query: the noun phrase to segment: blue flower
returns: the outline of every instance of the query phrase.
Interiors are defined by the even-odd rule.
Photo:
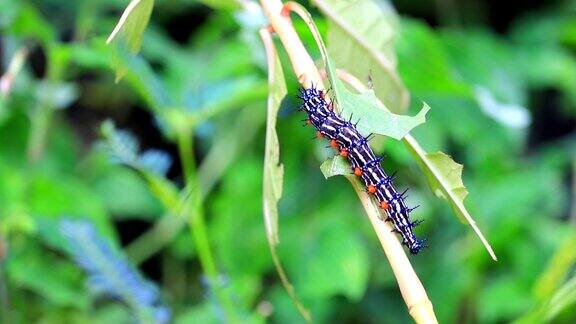
[[[93,225],[88,220],[81,220],[63,219],[59,225],[60,232],[68,242],[68,251],[74,259],[88,274],[87,284],[90,290],[96,294],[110,297],[124,302],[132,311],[139,323],[167,323],[170,319],[170,310],[161,304],[159,289],[151,282],[144,279],[141,275],[127,260],[124,254],[114,248],[97,233]]]

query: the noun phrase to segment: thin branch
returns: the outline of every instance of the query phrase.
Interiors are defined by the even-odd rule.
[[[576,155],[575,155],[572,162],[572,195],[573,197],[572,201],[570,217],[570,221],[572,224],[576,224]]]
[[[403,297],[409,309],[410,314],[417,323],[437,323],[431,303],[423,287],[401,245],[396,236],[391,233],[391,228],[381,220],[377,208],[369,197],[363,193],[363,189],[359,183],[351,181],[363,205],[385,253],[391,265],[398,282]],[[292,67],[299,79],[300,83],[306,87],[312,84],[321,88],[323,84],[320,73],[305,49],[292,24],[288,14],[290,7],[282,6],[281,0],[260,0],[261,4],[270,22],[272,28],[278,35],[291,60]],[[305,17],[301,15],[304,20],[308,22]]]
[[[424,288],[413,268],[397,237],[392,231],[393,230],[388,223],[382,221],[379,209],[369,197],[360,183],[354,177],[347,177],[351,182],[362,203],[368,217],[379,239],[383,249],[389,261],[398,283],[402,295],[408,307],[410,314],[417,323],[437,323],[432,304],[428,297]],[[367,90],[365,86],[356,78],[352,75],[342,70],[337,70],[339,78],[349,84],[357,91],[362,92]]]
[[[382,220],[378,207],[374,205],[373,200],[366,193],[361,183],[352,177],[347,177],[352,184],[357,194],[376,233],[396,278],[403,298],[409,310],[410,314],[417,323],[437,323],[432,304],[428,297],[422,284],[415,272],[402,246],[390,225]]]
[[[323,84],[322,79],[312,59],[308,53],[295,30],[289,15],[289,11],[287,11],[280,0],[260,0],[260,2],[265,14],[268,18],[273,31],[278,35],[290,59],[294,71],[300,83],[305,87],[309,87],[313,84],[318,88],[323,88]]]

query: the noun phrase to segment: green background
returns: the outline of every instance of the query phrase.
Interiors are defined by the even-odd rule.
[[[17,52],[25,47],[28,53],[7,94],[0,94],[0,321],[7,323],[104,323],[133,321],[133,309],[125,302],[87,289],[88,274],[72,259],[57,225],[65,218],[89,219],[103,238],[159,288],[159,300],[170,309],[174,323],[217,323],[230,312],[241,322],[295,323],[303,321],[281,284],[270,256],[262,214],[262,184],[267,89],[265,52],[256,31],[267,22],[261,14],[231,1],[156,1],[148,26],[142,16],[139,21],[145,27],[140,54],[129,54],[120,41],[108,46],[104,43],[128,2],[115,0],[45,1],[5,1],[0,4],[1,60],[3,75]],[[397,187],[410,187],[409,205],[421,205],[412,216],[426,221],[415,230],[431,247],[410,258],[442,323],[496,323],[513,321],[570,323],[576,320],[575,234],[576,52],[576,3],[536,1],[511,9],[495,1],[394,1],[398,15],[392,13],[398,72],[411,97],[408,114],[415,115],[424,101],[431,106],[426,122],[411,133],[428,152],[444,151],[464,166],[463,180],[470,193],[464,203],[495,250],[500,261],[492,261],[470,228],[459,221],[446,201],[436,198],[426,183],[426,178],[401,142],[380,137],[371,146],[385,156],[384,170],[398,172]],[[351,185],[342,177],[324,178],[318,166],[331,155],[309,127],[301,127],[304,114],[297,112],[297,83],[280,42],[276,42],[287,80],[288,94],[278,114],[277,126],[284,177],[283,196],[279,203],[279,256],[298,295],[316,322],[369,323],[411,323],[394,277]],[[195,226],[186,226],[187,209],[181,206],[199,194],[202,205],[191,208],[205,216],[206,232],[219,275],[216,289],[206,282],[199,259]],[[301,21],[292,17],[304,42],[320,60],[313,38]],[[319,9],[306,3],[322,33],[327,35],[330,24]],[[189,163],[198,167],[197,183],[187,184],[181,168]],[[129,131],[138,145],[126,145],[119,130]],[[165,154],[143,158],[143,151],[161,149]],[[216,290],[230,302],[223,306]],[[162,223],[164,231],[148,232]],[[124,77],[115,83],[117,72]]]

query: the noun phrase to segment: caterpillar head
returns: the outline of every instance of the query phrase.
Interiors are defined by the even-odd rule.
[[[418,253],[423,249],[427,247],[426,240],[416,240],[411,242],[408,245],[408,247],[410,251],[410,253],[414,255]]]

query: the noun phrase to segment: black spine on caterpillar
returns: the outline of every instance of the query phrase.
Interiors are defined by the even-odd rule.
[[[393,186],[393,176],[389,176],[385,173],[380,164],[381,158],[376,156],[368,144],[368,137],[363,137],[351,121],[346,121],[333,110],[331,105],[326,101],[324,92],[312,86],[311,88],[301,88],[299,97],[303,102],[300,108],[308,114],[308,122],[315,127],[319,135],[328,139],[331,146],[339,150],[341,155],[347,158],[355,174],[361,178],[366,187],[366,191],[375,196],[381,208],[385,210],[388,215],[386,220],[393,223],[395,232],[400,233],[403,239],[402,244],[408,247],[412,254],[416,254],[426,246],[425,241],[417,238],[412,230],[421,221],[410,221],[409,214],[414,208],[408,208],[404,201],[404,193],[399,193]]]

